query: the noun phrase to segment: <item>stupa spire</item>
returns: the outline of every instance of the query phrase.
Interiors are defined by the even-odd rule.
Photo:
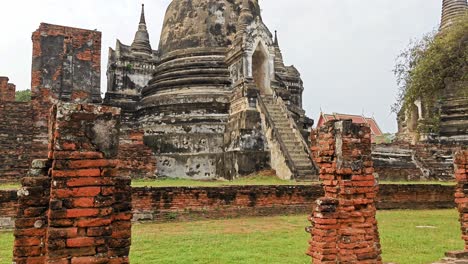
[[[135,52],[138,52],[148,54],[152,54],[152,50],[149,39],[149,34],[147,30],[146,22],[145,17],[144,4],[142,4],[142,8],[141,13],[140,20],[138,28],[138,31],[136,32],[134,40],[131,46],[131,50]]]
[[[142,7],[140,19],[140,25],[142,24],[146,26],[145,14],[144,5],[143,3],[142,6]]]
[[[468,12],[468,5],[467,0],[443,0],[442,11],[442,16],[441,21],[440,30],[446,29],[448,27],[456,20]]]
[[[274,43],[274,44],[277,48],[279,45],[277,33],[277,30],[275,30]]]

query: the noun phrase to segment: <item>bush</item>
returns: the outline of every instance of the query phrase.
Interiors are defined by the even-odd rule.
[[[15,98],[16,96],[15,100],[18,102],[27,102],[31,101],[31,90],[23,90],[21,91],[16,91]]]

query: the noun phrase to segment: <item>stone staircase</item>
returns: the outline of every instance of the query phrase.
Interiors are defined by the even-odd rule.
[[[454,177],[453,174],[454,169],[453,164],[453,153],[452,149],[445,147],[441,145],[430,145],[420,144],[413,147],[416,153],[415,157],[419,162],[421,166],[424,170],[427,178],[431,180],[448,181],[453,180]]]
[[[285,111],[285,104],[283,108],[280,102],[276,102],[273,96],[263,95],[262,94],[261,99],[268,113],[263,113],[268,115],[273,123],[274,128],[278,132],[276,133],[277,141],[283,143],[282,152],[286,159],[290,158],[290,168],[293,174],[293,179],[300,181],[310,181],[316,179],[317,174],[309,153],[305,148],[309,148],[308,147],[304,140],[292,123],[294,121]]]
[[[468,98],[458,97],[459,98],[455,98],[446,100],[442,105],[441,122],[441,128],[440,133],[441,137],[458,141],[468,141]]]

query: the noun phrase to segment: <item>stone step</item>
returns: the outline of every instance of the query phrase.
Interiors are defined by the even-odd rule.
[[[271,114],[270,112],[270,117],[275,120],[276,119],[282,119],[287,120],[286,116],[282,114]]]
[[[281,131],[281,134],[289,134],[294,135],[292,128],[287,126],[275,126],[276,128],[277,129]]]
[[[459,126],[463,128],[468,128],[468,119],[464,119],[466,120],[446,120],[441,122],[441,128],[443,128],[445,126]]]
[[[467,114],[452,114],[450,115],[441,115],[441,120],[442,122],[453,121],[462,121],[462,122],[467,120]]]
[[[267,108],[268,112],[271,114],[281,114],[284,112],[280,109],[275,109]]]
[[[294,160],[293,162],[296,168],[299,169],[312,169],[312,162],[310,160],[304,159],[300,159],[302,160]]]
[[[293,133],[291,128],[277,128],[277,130],[282,134],[286,134],[284,135],[289,134],[294,135],[294,133]]]
[[[309,154],[304,151],[306,150],[302,150],[302,152],[292,152],[295,151],[301,151],[298,149],[294,150],[288,150],[290,156],[295,158],[295,160],[305,160],[310,161],[310,159],[308,155]]]
[[[295,136],[295,135],[291,133],[292,134],[281,134],[281,138],[283,142],[288,143],[297,143],[299,142]]]

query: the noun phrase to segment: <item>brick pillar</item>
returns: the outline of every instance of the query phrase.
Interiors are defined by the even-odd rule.
[[[314,264],[327,263],[382,263],[380,243],[375,215],[376,215],[375,199],[378,191],[378,187],[373,174],[374,170],[371,155],[371,132],[369,127],[365,125],[355,124],[350,120],[344,121],[331,121],[327,123],[312,135],[312,141],[316,144],[312,147],[313,157],[320,168],[320,176],[325,192],[325,196],[318,199],[311,217],[312,226],[310,230],[312,236],[307,254],[311,256]]]
[[[117,160],[120,119],[120,110],[116,108],[84,104],[60,103],[53,107],[49,124],[49,159],[43,162],[46,166],[39,172],[45,172],[47,181],[42,183],[47,195],[47,207],[39,211],[46,227],[44,232],[36,227],[31,228],[32,221],[28,221],[23,225],[16,224],[27,231],[18,234],[16,229],[15,254],[15,263],[64,263],[68,264],[93,263],[129,263],[128,257],[130,246],[131,224],[131,195],[130,178],[119,176],[116,168]],[[36,205],[27,203],[32,194],[36,194],[34,187],[27,186],[23,180],[24,200],[20,200],[20,207],[18,218],[20,224],[25,218],[23,211],[37,212],[29,209]],[[33,236],[40,237],[30,241]]]
[[[455,163],[455,175],[457,182],[456,190],[455,195],[455,201],[460,214],[460,219],[462,235],[462,238],[465,242],[465,251],[468,251],[468,150],[464,150],[456,153],[454,161]]]
[[[14,235],[15,237],[13,257],[16,264],[41,263],[45,263],[45,259],[46,249],[45,245],[47,228],[47,213],[49,208],[50,190],[50,177],[47,175],[52,161],[47,160],[37,160],[33,161],[30,171],[26,177],[22,179],[22,187],[18,192],[18,209],[16,218]]]
[[[5,77],[0,77],[0,101],[7,102],[14,102],[15,100],[16,85],[9,83],[8,84],[9,78]]]
[[[31,151],[33,159],[41,158],[45,156],[47,152],[48,137],[47,133],[50,108],[59,101],[63,101],[79,103],[101,103],[100,90],[101,35],[100,31],[88,30],[41,23],[40,27],[32,34],[32,42],[33,46],[32,59],[31,86],[34,129],[35,134]]]

